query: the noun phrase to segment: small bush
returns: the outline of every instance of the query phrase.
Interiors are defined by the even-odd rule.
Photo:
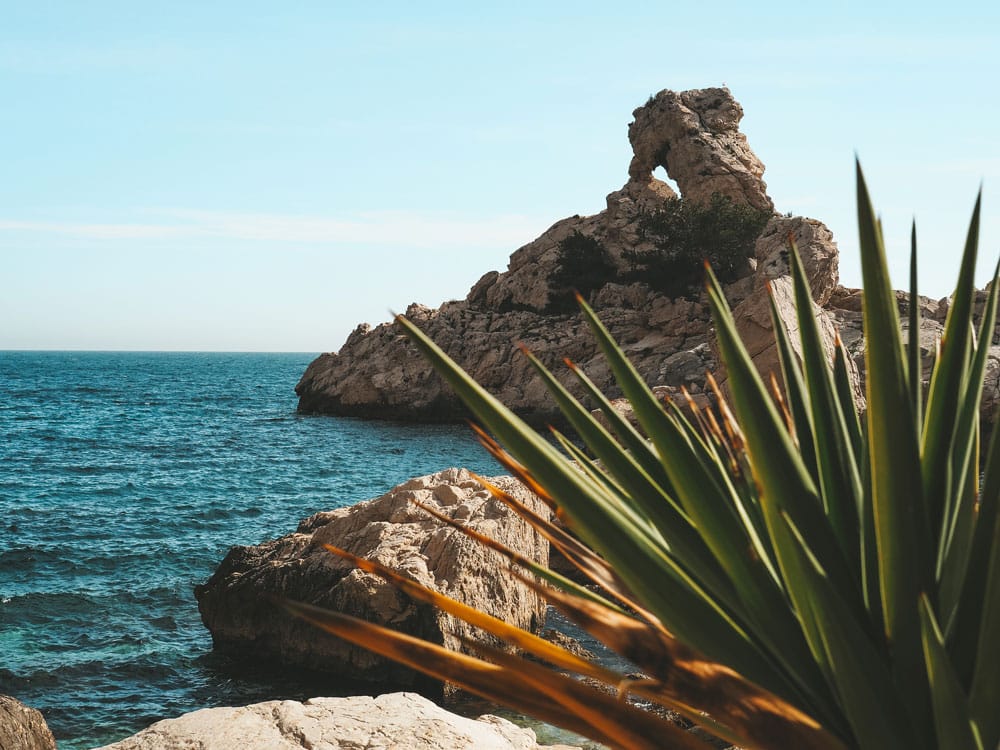
[[[550,288],[547,312],[569,312],[577,309],[573,292],[575,290],[585,297],[618,278],[617,271],[601,241],[594,237],[575,230],[572,234],[560,241],[558,267],[549,280]]]
[[[655,249],[647,251],[625,251],[624,256],[631,266],[625,279],[645,282],[652,288],[671,297],[687,296],[698,293],[703,277],[703,261],[708,260],[719,280],[726,284],[744,275],[754,251],[754,243],[771,216],[770,212],[735,203],[729,198],[716,192],[706,205],[679,198],[670,200],[663,209],[640,218],[640,235],[654,244]]]

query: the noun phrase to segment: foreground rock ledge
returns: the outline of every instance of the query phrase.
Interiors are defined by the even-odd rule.
[[[357,616],[459,651],[464,649],[459,639],[484,637],[470,626],[432,607],[416,604],[380,578],[358,571],[323,548],[327,543],[384,564],[433,589],[532,632],[544,624],[545,601],[504,571],[506,567],[499,555],[414,506],[414,499],[542,564],[548,564],[548,542],[487,492],[467,469],[450,469],[403,483],[379,498],[315,515],[302,521],[295,533],[254,546],[232,548],[210,580],[194,589],[201,614],[217,648],[336,674],[345,681],[387,684],[396,689],[413,686],[436,693],[441,688],[407,669],[333,637],[279,609],[267,599],[271,595],[309,603]],[[492,482],[545,516],[549,509],[512,477],[495,477]]]
[[[174,719],[162,720],[133,736],[99,750],[251,750],[388,750],[392,748],[411,750],[579,750],[566,746],[539,746],[533,730],[521,728],[502,718],[487,715],[476,719],[460,717],[413,693],[393,693],[376,697],[316,698],[305,701],[271,701],[235,708],[224,707],[199,710]]]

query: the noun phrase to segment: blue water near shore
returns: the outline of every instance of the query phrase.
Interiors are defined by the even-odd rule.
[[[397,424],[297,415],[293,388],[312,354],[0,352],[0,689],[43,711],[63,750],[90,747],[123,738],[154,721],[203,707],[337,692],[334,684],[238,663],[211,652],[211,640],[200,620],[191,588],[208,577],[231,545],[256,543],[294,530],[299,518],[378,495],[407,478],[457,465],[492,474],[499,470],[462,427]]]

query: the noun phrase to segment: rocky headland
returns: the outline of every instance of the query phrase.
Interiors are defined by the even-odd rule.
[[[644,281],[634,259],[655,250],[648,220],[678,198],[707,205],[715,195],[764,215],[764,226],[750,252],[732,272],[725,290],[760,368],[770,368],[776,361],[763,283],[769,279],[782,305],[791,299],[785,245],[790,234],[797,243],[809,274],[819,317],[827,334],[833,336],[833,315],[825,309],[838,283],[837,249],[830,231],[819,220],[775,214],[762,177],[764,168],[738,127],[744,111],[726,88],[680,92],[662,91],[636,110],[628,132],[633,151],[626,185],[607,196],[607,209],[593,216],[575,216],[559,221],[537,239],[512,253],[507,271],[486,273],[461,301],[448,302],[436,310],[414,303],[405,311],[455,360],[517,412],[538,424],[556,417],[555,411],[538,377],[516,347],[522,341],[547,365],[559,372],[564,356],[573,360],[603,389],[617,396],[608,370],[579,314],[565,304],[567,280],[588,270],[568,267],[567,243],[583,239],[600,253],[604,272],[589,290],[588,299],[651,386],[686,386],[694,394],[702,391],[706,371],[716,369],[709,312],[697,289],[673,296]],[[374,327],[360,324],[337,353],[323,354],[310,365],[297,386],[300,411],[360,416],[435,421],[460,419],[465,413],[458,401],[390,322]],[[653,174],[662,166],[681,193]]]
[[[777,361],[764,283],[769,281],[786,323],[794,321],[786,252],[789,238],[795,240],[809,277],[817,318],[828,344],[838,329],[854,358],[857,406],[863,409],[863,343],[860,312],[860,291],[839,286],[837,246],[829,229],[818,219],[776,214],[763,179],[764,166],[738,128],[744,111],[726,88],[679,92],[663,90],[634,111],[628,134],[633,153],[625,186],[607,196],[607,209],[595,215],[567,217],[512,254],[506,271],[485,273],[463,300],[447,302],[436,310],[414,302],[405,313],[476,379],[528,421],[539,424],[560,419],[552,401],[516,343],[522,342],[559,375],[564,357],[574,361],[611,397],[619,394],[584,322],[566,301],[568,285],[581,289],[649,385],[701,394],[707,372],[718,368],[707,304],[696,288],[679,292],[655,281],[657,269],[635,261],[657,250],[651,220],[680,197],[685,203],[707,205],[717,198],[764,215],[763,227],[745,258],[729,269],[724,287],[740,332],[762,374],[775,370]],[[296,387],[300,411],[364,417],[448,422],[466,417],[463,407],[391,322],[375,326],[359,324],[338,352],[323,354],[310,364]],[[943,325],[948,300],[919,299],[925,313],[920,338],[928,362]],[[993,422],[1000,393],[1000,338],[993,336],[982,413]],[[681,194],[653,175],[662,166]],[[563,383],[578,394],[576,381],[566,376]],[[899,293],[901,311],[909,305],[908,295]]]

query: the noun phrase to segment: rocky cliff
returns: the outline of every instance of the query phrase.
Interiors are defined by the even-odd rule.
[[[677,202],[678,195],[653,173],[662,166],[688,204],[708,205],[716,198],[763,215],[763,227],[747,256],[731,269],[725,289],[742,336],[762,373],[772,372],[777,362],[764,283],[769,281],[786,321],[794,321],[786,251],[789,236],[796,242],[809,275],[817,319],[829,343],[838,327],[844,327],[857,363],[863,366],[856,291],[838,289],[838,251],[830,231],[819,220],[775,214],[762,177],[764,168],[739,129],[743,109],[726,88],[678,92],[663,90],[634,111],[628,133],[633,152],[625,186],[607,196],[607,209],[593,216],[565,218],[511,255],[506,272],[487,272],[461,301],[448,302],[435,310],[414,302],[405,313],[481,383],[524,418],[539,424],[558,418],[542,384],[516,346],[521,341],[558,374],[566,357],[574,360],[611,397],[619,394],[587,328],[573,308],[565,303],[567,280],[575,275],[593,307],[651,386],[686,387],[695,395],[702,391],[706,371],[717,369],[709,312],[703,294],[667,292],[653,280],[656,267],[636,265],[636,259],[657,250],[648,219]],[[465,417],[461,404],[390,322],[375,326],[360,324],[337,353],[323,354],[310,364],[297,386],[300,411],[382,418],[449,421]],[[599,278],[595,281],[591,269],[567,268],[570,244],[599,253]],[[991,358],[989,388],[997,389],[1000,353]],[[928,342],[932,341],[936,317],[928,316]],[[576,393],[576,383],[568,377],[563,381]],[[987,394],[990,414],[996,398]]]

